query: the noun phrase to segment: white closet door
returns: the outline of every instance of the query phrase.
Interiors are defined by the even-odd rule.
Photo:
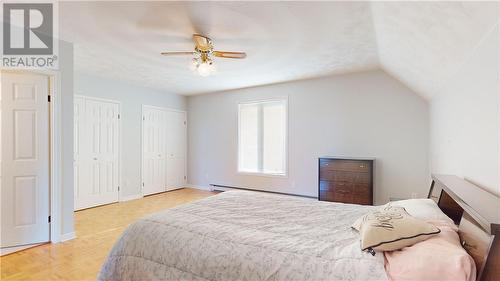
[[[120,133],[119,122],[119,104],[114,102],[110,102],[88,98],[83,98],[85,102],[76,101],[85,104],[80,108],[79,115],[75,120],[75,128],[80,129],[74,133],[78,136],[78,140],[75,140],[75,151],[79,151],[75,159],[75,163],[78,168],[77,176],[78,180],[75,191],[76,209],[82,209],[110,203],[117,202],[119,198],[119,159],[120,155],[119,146]]]
[[[170,190],[185,187],[187,177],[186,176],[186,154],[187,130],[186,113],[178,111],[168,111],[167,114],[167,189]]]
[[[49,165],[49,110],[48,97],[49,84],[47,76],[28,74],[2,73],[1,89],[2,97],[2,150],[1,227],[1,248],[7,247],[25,245],[49,241]]]
[[[166,142],[165,138],[166,128],[166,112],[161,109],[145,106],[143,108],[143,139],[142,144],[143,148],[143,195],[148,195],[166,191],[166,157],[165,148]]]

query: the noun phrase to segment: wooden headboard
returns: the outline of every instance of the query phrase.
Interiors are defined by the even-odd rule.
[[[433,180],[429,192],[428,197],[436,201],[441,210],[453,220],[458,225],[461,242],[464,248],[473,258],[476,264],[477,270],[477,280],[484,281],[500,280],[500,198],[471,183],[456,176],[450,175],[432,175]]]

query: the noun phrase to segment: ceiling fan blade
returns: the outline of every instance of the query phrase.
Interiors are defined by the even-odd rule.
[[[174,51],[172,52],[162,52],[161,55],[167,56],[184,55],[193,55],[196,53],[192,51]]]
[[[235,52],[217,51],[213,51],[213,53],[212,54],[217,57],[227,58],[242,59],[246,57],[246,53],[244,52]]]
[[[197,49],[201,51],[207,51],[211,50],[212,46],[211,39],[202,35],[197,34],[193,34],[193,40],[195,43]]]

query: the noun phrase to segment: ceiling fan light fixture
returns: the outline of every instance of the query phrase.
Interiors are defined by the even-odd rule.
[[[197,69],[199,65],[199,60],[197,58],[193,58],[190,65],[189,66],[190,70],[194,72],[197,72]]]
[[[198,34],[193,34],[193,40],[195,44],[194,51],[189,52],[183,51],[165,52],[161,52],[161,55],[167,56],[188,55],[194,55],[190,68],[193,72],[197,72],[201,76],[205,77],[213,74],[216,70],[214,63],[213,65],[212,57],[235,59],[242,59],[246,57],[246,53],[242,52],[231,52],[214,50],[213,45],[211,39],[205,36]]]
[[[214,64],[210,61],[204,61],[206,62],[199,63],[197,66],[197,72],[200,76],[205,77],[209,76],[210,75],[216,71]]]

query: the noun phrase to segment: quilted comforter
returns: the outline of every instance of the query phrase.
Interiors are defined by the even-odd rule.
[[[359,235],[350,226],[359,217],[375,207],[325,202],[321,202],[313,199],[246,191],[229,191],[205,199],[170,209],[142,218],[128,227],[114,246],[102,268],[97,280],[363,280],[387,280],[382,253],[373,256],[360,250]]]

